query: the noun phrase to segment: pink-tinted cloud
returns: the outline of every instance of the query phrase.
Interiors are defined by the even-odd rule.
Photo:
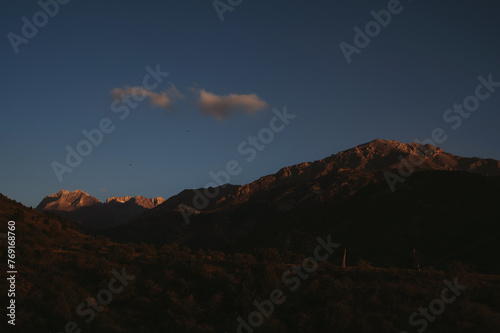
[[[219,96],[201,89],[199,92],[199,97],[198,106],[203,114],[214,117],[220,120],[222,120],[230,116],[236,112],[240,112],[252,115],[268,107],[267,103],[259,98],[256,94],[231,94],[223,96]]]
[[[141,87],[134,87],[116,88],[111,91],[112,98],[119,99],[126,95],[130,95],[138,101],[148,98],[151,104],[164,108],[168,109],[172,109],[172,105],[175,100],[185,97],[172,83],[169,83],[169,87],[165,91],[157,93],[146,89]]]

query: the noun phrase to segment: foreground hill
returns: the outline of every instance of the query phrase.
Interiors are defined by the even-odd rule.
[[[354,332],[364,333],[414,331],[424,324],[409,325],[409,317],[440,296],[447,280],[467,287],[431,322],[427,322],[427,332],[495,332],[500,325],[500,276],[472,273],[462,265],[455,263],[443,271],[426,268],[421,272],[394,268],[373,268],[364,260],[354,267],[340,268],[342,249],[320,264],[315,272],[306,274],[294,290],[282,278],[295,265],[301,265],[304,258],[313,254],[316,242],[305,240],[308,245],[303,252],[282,251],[272,248],[259,248],[247,253],[228,254],[215,251],[194,251],[177,245],[119,244],[100,237],[88,236],[78,230],[78,226],[56,215],[35,211],[0,195],[0,229],[6,231],[6,220],[15,219],[18,261],[16,287],[17,317],[15,327],[7,326],[5,320],[0,323],[0,331],[24,333],[37,332],[64,332],[70,320],[83,332],[107,333],[220,332],[238,332],[238,317],[247,319],[249,314],[257,310],[255,303],[261,303],[269,299],[272,290],[281,289],[285,298],[282,304],[274,305],[272,314],[254,331],[279,333]],[[104,294],[115,277],[113,270],[120,273],[123,269],[130,279],[125,287],[113,294],[110,303]],[[0,279],[0,290],[7,290],[7,279]],[[96,302],[91,321],[88,302]],[[0,246],[0,259],[6,259],[6,247]],[[341,241],[339,237],[334,236],[334,241]],[[316,237],[327,238],[324,233]]]
[[[38,211],[47,211],[56,213],[72,221],[81,221],[92,227],[105,227],[114,226],[125,223],[132,218],[147,210],[157,206],[165,201],[163,198],[159,197],[152,199],[145,198],[141,196],[113,197],[107,199],[105,203],[101,203],[98,199],[80,190],[70,192],[64,189],[56,193],[45,197],[36,208]]]

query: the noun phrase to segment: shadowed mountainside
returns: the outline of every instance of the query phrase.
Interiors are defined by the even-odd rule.
[[[492,235],[498,235],[499,197],[496,190],[498,186],[500,173],[499,160],[457,157],[430,146],[425,147],[429,152],[422,164],[415,168],[415,174],[398,184],[397,192],[392,193],[387,184],[384,174],[387,170],[396,173],[400,162],[399,155],[405,158],[423,148],[417,144],[404,144],[394,141],[376,140],[321,160],[283,168],[275,174],[264,177],[250,184],[239,187],[226,185],[219,188],[220,194],[201,210],[193,204],[194,195],[203,193],[202,189],[195,191],[187,190],[137,217],[127,224],[111,230],[107,235],[121,241],[177,243],[196,248],[230,251],[247,251],[256,247],[274,247],[284,250],[301,251],[316,234],[333,233],[343,241],[355,261],[362,255],[380,265],[407,265],[412,248],[416,248],[427,265],[444,265],[450,261],[463,259],[487,272],[500,272],[491,261],[483,262],[485,252],[500,253]]]
[[[263,332],[283,333],[296,332],[357,332],[364,333],[412,331],[416,328],[408,325],[408,317],[440,295],[445,279],[452,282],[455,278],[467,288],[453,304],[446,306],[446,313],[433,323],[429,323],[429,332],[494,332],[499,326],[499,276],[471,273],[471,267],[453,261],[444,271],[426,267],[420,272],[410,269],[372,267],[366,260],[355,262],[352,243],[345,241],[348,251],[348,268],[340,269],[342,251],[335,252],[312,273],[294,291],[283,280],[283,273],[290,270],[291,265],[302,265],[305,256],[310,255],[317,244],[314,238],[300,237],[303,252],[279,251],[280,245],[233,254],[214,251],[193,251],[187,247],[178,245],[118,244],[102,237],[89,236],[78,230],[78,226],[53,213],[40,213],[0,195],[0,218],[2,231],[6,231],[6,221],[16,220],[16,250],[21,256],[17,262],[16,301],[18,308],[15,332],[63,332],[70,320],[80,329],[97,333],[166,332],[238,332],[237,316],[245,318],[256,309],[254,301],[264,301],[274,289],[282,289],[287,300],[258,328]],[[134,277],[112,300],[102,312],[95,312],[95,319],[89,322],[87,299],[101,301],[98,295],[114,276],[111,270],[124,271]],[[499,261],[490,247],[482,249],[482,242],[471,243],[478,235],[472,234],[460,247],[471,252],[480,249],[484,261],[496,266]],[[345,213],[357,219],[361,209],[347,205]],[[345,233],[338,230],[331,238],[344,244]],[[383,255],[386,249],[374,247],[369,255]],[[477,232],[488,233],[475,221],[468,221],[468,228],[472,222]],[[7,261],[7,247],[1,246],[0,259]],[[413,211],[400,216],[398,222],[403,225]],[[360,221],[366,226],[371,224],[374,230],[382,226],[372,221]],[[8,290],[7,279],[0,279],[0,290]],[[325,238],[318,225],[311,224],[309,228],[318,228],[315,236]],[[491,181],[483,177],[469,179],[471,183]],[[317,216],[311,215],[308,220],[296,219],[306,226]],[[463,184],[452,177],[447,180],[458,188]],[[432,221],[423,227],[433,234],[432,225],[439,221]],[[4,321],[0,326],[6,332],[12,331]],[[370,198],[373,188],[359,195]],[[428,173],[435,178],[444,179],[442,174]],[[86,314],[75,312],[82,304]],[[456,196],[440,200],[455,202]],[[441,240],[439,246],[443,249],[449,245]],[[428,215],[434,214],[436,209],[428,208]],[[429,240],[443,237],[438,233]],[[490,238],[496,240],[498,235],[491,233]],[[452,226],[460,229],[466,226],[458,224]],[[370,240],[365,236],[360,243]],[[368,213],[373,207],[365,206]],[[269,238],[277,235],[261,235]],[[415,209],[421,206],[416,201]],[[399,251],[393,248],[389,252]]]

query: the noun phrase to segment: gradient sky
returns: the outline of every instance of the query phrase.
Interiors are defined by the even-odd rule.
[[[372,19],[369,11],[387,9],[387,1],[244,1],[220,20],[211,0],[183,1],[85,1],[71,0],[26,44],[21,44],[17,55],[6,35],[11,32],[21,35],[22,17],[32,18],[41,9],[36,1],[4,1],[0,6],[0,30],[4,36],[0,45],[0,60],[2,96],[0,131],[0,192],[26,205],[36,206],[42,198],[63,188],[70,190],[80,189],[102,200],[112,196],[138,195],[168,198],[186,188],[198,188],[210,181],[209,172],[222,170],[230,159],[239,161],[244,171],[229,180],[234,184],[245,184],[292,164],[319,159],[377,138],[408,142],[429,137],[433,128],[442,127],[449,137],[440,147],[456,155],[499,159],[500,88],[455,130],[442,120],[445,111],[474,92],[479,75],[500,81],[500,46],[498,42],[500,5],[497,1],[401,1],[403,9],[348,65],[338,45],[343,41],[353,45],[354,26],[363,27]],[[142,84],[146,66],[157,66],[170,74],[154,93],[161,94],[172,85],[186,97],[173,102],[171,110],[143,101],[123,122],[111,111],[112,91]],[[51,166],[52,161],[64,162],[67,144],[74,147],[84,138],[81,131],[96,128],[102,118],[110,118],[116,127],[71,174],[65,174],[63,182],[59,182]],[[282,109],[297,115],[250,164],[236,150],[240,143],[269,125],[273,108]],[[232,105],[250,95],[269,106],[254,112],[237,112],[223,120],[200,111],[200,89]]]

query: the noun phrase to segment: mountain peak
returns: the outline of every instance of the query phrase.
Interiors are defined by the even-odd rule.
[[[124,203],[132,199],[132,197],[130,196],[127,196],[123,197],[111,197],[106,199],[105,203],[116,202],[120,203]]]
[[[410,147],[414,148],[415,147],[419,147],[423,146],[430,147],[436,149],[438,149],[434,146],[430,145],[424,145],[414,142],[409,143],[405,143],[395,140],[390,140],[376,139],[366,143],[358,145],[352,148],[348,149],[348,150],[365,147],[379,148],[386,149],[384,148],[389,148],[403,150],[409,150],[406,148]]]
[[[249,184],[242,186],[233,197],[239,202],[247,200],[256,193],[282,186],[293,186],[309,182],[315,186],[319,186],[318,180],[328,175],[333,178],[343,177],[347,185],[351,180],[356,178],[355,174],[364,174],[398,170],[401,164],[401,160],[408,159],[419,162],[419,156],[424,156],[424,160],[414,166],[415,171],[430,170],[447,170],[464,171],[477,173],[487,176],[500,175],[500,161],[472,158],[466,158],[446,153],[442,149],[429,144],[422,144],[414,142],[404,143],[394,140],[376,139],[337,153],[323,159],[312,162],[306,162],[282,168],[277,173],[263,177]]]
[[[53,194],[48,196],[49,197],[58,197],[70,195],[83,195],[88,196],[90,195],[81,190],[77,189],[73,191],[69,191],[65,189],[61,189],[61,190]]]
[[[133,197],[132,196],[118,197],[111,197],[107,199],[105,203],[108,204],[113,202],[122,204],[130,202],[138,205],[145,208],[152,208],[164,202],[165,200],[164,198],[160,197],[153,198],[149,199],[139,195],[137,195]]]
[[[65,211],[74,210],[75,208],[96,205],[100,204],[99,200],[80,190],[75,190],[71,192],[63,189],[58,192],[51,195],[45,197],[40,203],[37,207],[38,210],[56,210]]]
[[[58,197],[69,194],[71,192],[65,189],[61,189],[61,190],[51,195],[47,196],[48,197]]]

